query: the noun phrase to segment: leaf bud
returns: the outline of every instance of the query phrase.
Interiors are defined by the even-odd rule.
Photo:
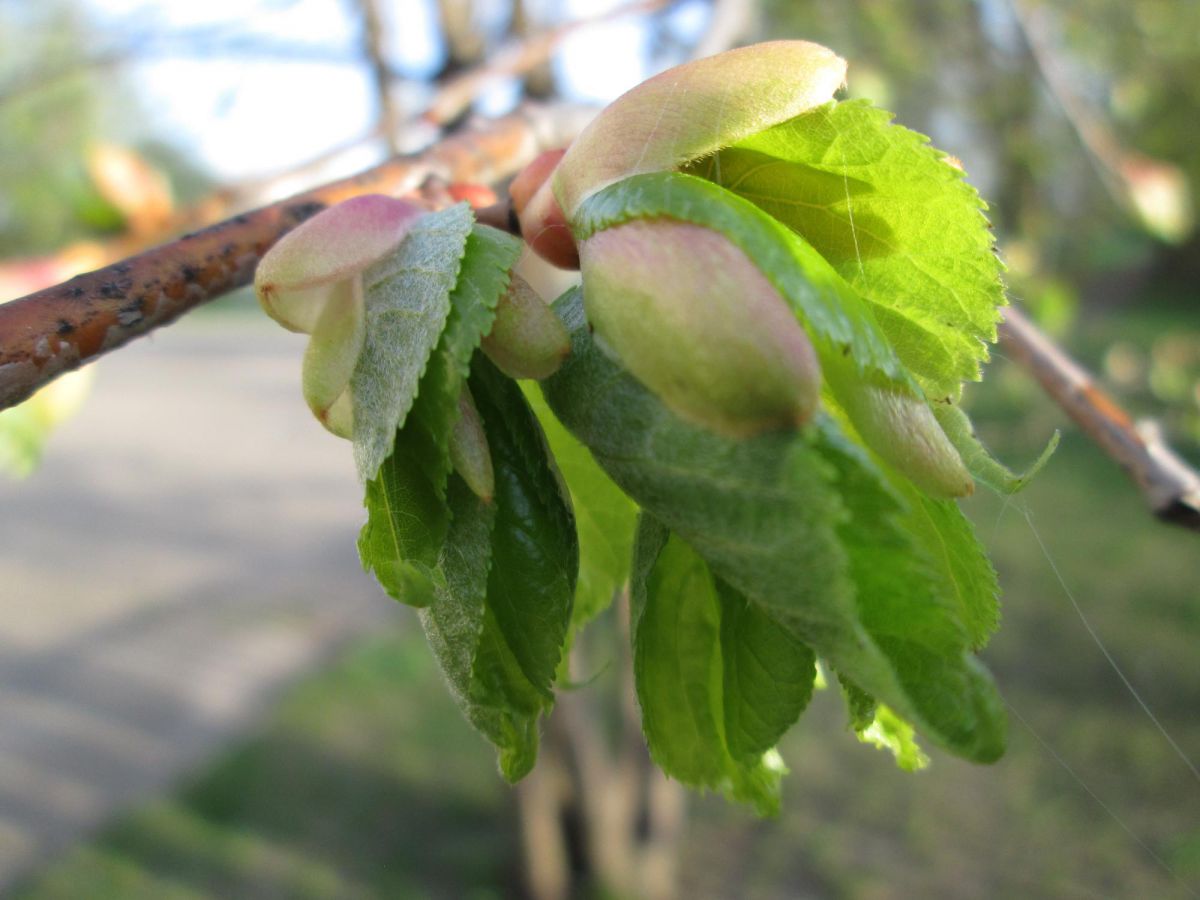
[[[255,291],[265,312],[289,330],[311,334],[302,371],[302,388],[307,403],[324,426],[336,435],[349,438],[352,430],[352,409],[348,387],[366,335],[362,275],[365,269],[395,248],[424,209],[413,203],[380,195],[365,195],[348,200],[322,211],[281,238],[260,261],[255,277]]]
[[[459,416],[451,432],[449,440],[449,456],[455,471],[461,476],[473,493],[486,503],[491,503],[494,495],[494,471],[489,447],[483,422],[468,388],[464,385],[458,400]]]
[[[735,49],[674,67],[634,87],[603,110],[574,141],[554,170],[553,189],[567,221],[571,220],[582,201],[605,186],[635,174],[676,169],[827,102],[845,81],[846,63],[831,50],[805,41],[773,41]]]
[[[838,393],[838,398],[865,443],[884,460],[931,496],[944,499],[966,497],[974,492],[974,482],[959,453],[950,441],[925,400],[892,387],[860,386]]]
[[[551,176],[566,151],[561,149],[543,152],[514,179],[508,190],[519,222],[523,239],[538,255],[559,268],[575,269],[579,267],[578,250],[561,207],[554,195]]]
[[[490,333],[482,339],[481,349],[501,371],[513,378],[544,379],[558,370],[570,351],[570,336],[560,320],[536,292],[521,278],[513,273],[508,287],[497,303],[495,319]]]
[[[820,369],[811,341],[782,296],[745,254],[720,233],[700,226],[666,219],[632,221],[594,234],[581,244],[584,306],[598,343],[678,415],[723,434],[740,437],[775,429],[793,428],[809,420],[819,403]]]

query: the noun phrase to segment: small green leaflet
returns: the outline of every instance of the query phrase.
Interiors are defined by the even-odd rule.
[[[712,574],[702,557],[649,516],[642,517],[637,538],[631,593],[631,618],[635,681],[649,752],[665,773],[689,785],[726,791],[737,800],[752,803],[760,814],[776,813],[779,806],[779,780],[785,770],[773,748],[776,741],[795,722],[811,697],[815,675],[815,656],[776,622]]]
[[[835,466],[835,484],[851,515],[838,528],[856,587],[859,618],[875,643],[888,658],[903,689],[903,704],[875,686],[861,669],[856,671],[830,657],[839,672],[908,718],[914,717],[955,752],[975,761],[992,762],[1004,752],[1006,722],[1001,701],[988,674],[969,652],[972,643],[963,619],[963,595],[947,588],[947,578],[935,559],[923,552],[922,541],[907,528],[904,503],[863,449],[827,426],[818,435],[823,457]],[[994,609],[994,593],[982,592],[970,600]]]
[[[911,772],[926,769],[931,761],[916,742],[913,727],[887,707],[880,704],[876,709],[872,721],[857,732],[859,740],[891,753],[900,769]]]
[[[776,433],[745,440],[729,440],[675,419],[650,393],[591,344],[577,290],[555,303],[574,340],[572,354],[561,371],[542,383],[550,407],[590,450],[609,475],[655,518],[695,549],[718,577],[756,603],[841,672],[956,753],[980,761],[994,760],[1002,751],[1005,731],[1002,706],[989,679],[967,653],[968,643],[955,601],[943,595],[932,564],[902,527],[903,505],[862,451],[840,436],[830,419],[804,433]]]
[[[702,179],[676,173],[655,173],[630,177],[595,194],[582,205],[572,224],[577,240],[582,241],[594,233],[631,220],[664,217],[699,225],[719,232],[740,248],[783,296],[807,330],[825,369],[844,359],[865,378],[890,382],[917,396],[920,392],[896,355],[869,308],[812,246],[745,200]]]
[[[637,518],[637,505],[604,473],[585,446],[569,433],[551,412],[538,388],[533,383],[524,383],[525,396],[540,421],[555,460],[569,488],[577,524],[580,554],[579,573],[571,625],[573,633],[579,631],[592,619],[606,609],[628,580]]]
[[[354,414],[353,437],[355,460],[361,481],[374,478],[391,450],[396,432],[403,424],[417,394],[418,382],[443,331],[451,306],[450,295],[459,279],[460,264],[475,220],[469,206],[464,203],[419,217],[394,252],[370,267],[363,275],[366,313],[366,340],[350,382]]]
[[[939,594],[954,599],[970,645],[975,651],[983,647],[999,623],[999,585],[996,573],[975,533],[974,527],[955,501],[930,498],[897,475],[892,482],[893,488],[905,498],[908,508],[900,514],[906,530],[932,563],[931,573],[940,583]]]
[[[747,199],[806,238],[869,303],[903,363],[916,376],[932,399],[958,399],[963,381],[980,379],[980,363],[988,359],[986,342],[995,342],[999,309],[1004,303],[1000,264],[979,195],[922,135],[890,123],[891,115],[861,100],[826,105],[748,138],[693,166],[691,170]]]
[[[395,433],[392,450],[365,487],[368,519],[359,537],[359,552],[365,568],[371,569],[390,596],[414,606],[426,606],[432,599],[434,567],[450,521],[445,499],[446,479],[450,471],[448,440],[458,414],[457,398],[466,380],[471,357],[491,325],[497,300],[507,286],[509,269],[520,253],[520,243],[510,236],[485,226],[476,226],[468,236],[459,278],[450,298],[451,308],[437,345],[427,362],[419,391],[404,427]]]
[[[975,533],[974,527],[955,501],[930,497],[876,456],[872,456],[872,462],[886,477],[891,488],[904,502],[897,514],[909,538],[918,545],[930,564],[930,575],[939,582],[938,594],[954,599],[970,645],[975,650],[982,649],[999,622],[998,596],[1000,592],[997,575]],[[825,396],[824,403],[846,433],[854,437],[853,427],[831,396]]]

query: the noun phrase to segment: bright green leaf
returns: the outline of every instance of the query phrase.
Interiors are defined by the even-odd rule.
[[[933,499],[896,480],[893,485],[906,498],[908,509],[900,515],[907,531],[931,562],[933,574],[940,582],[942,595],[954,598],[971,648],[978,650],[984,646],[999,623],[999,585],[996,573],[976,535],[973,525],[954,501]]]
[[[953,165],[920,134],[890,123],[891,115],[862,101],[848,101],[824,106],[752,136],[696,165],[692,170],[746,198],[808,240],[869,303],[904,364],[916,375],[932,399],[958,398],[962,380],[979,380],[981,362],[988,358],[986,343],[995,341],[999,307],[1004,304],[1000,262],[993,252],[993,241],[979,196]]]
[[[577,631],[606,609],[628,580],[634,533],[637,519],[637,506],[602,470],[585,446],[566,430],[549,409],[539,388],[534,383],[524,383],[522,387],[543,428],[554,458],[569,488],[578,530],[580,561],[572,619],[572,631]]]
[[[762,815],[778,811],[779,780],[783,772],[773,751],[774,743],[800,714],[812,693],[814,655],[760,610],[713,577],[707,564],[686,543],[648,516],[642,516],[637,540],[631,592],[631,616],[635,681],[647,742],[653,757],[667,775],[694,786],[725,790],[738,800],[752,803]]]
[[[935,565],[905,527],[903,502],[889,487],[864,450],[838,434],[828,421],[818,437],[822,455],[836,470],[835,482],[851,514],[839,527],[857,591],[857,605],[862,624],[889,660],[903,689],[903,703],[875,687],[861,672],[829,659],[852,682],[910,717],[953,750],[976,761],[993,761],[1003,753],[1007,726],[1001,701],[988,674],[969,652],[969,640],[960,614],[959,597],[947,591]]]

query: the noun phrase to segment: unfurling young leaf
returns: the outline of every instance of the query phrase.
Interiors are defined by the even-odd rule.
[[[563,495],[537,422],[517,386],[485,362],[477,361],[471,382],[492,452],[496,478],[495,501],[490,506],[468,491],[456,475],[451,481],[451,523],[440,556],[437,585],[431,604],[422,611],[422,622],[453,690],[466,715],[497,747],[504,776],[514,781],[526,775],[537,757],[537,719],[553,705],[552,685],[569,624],[579,559],[570,505]]]
[[[363,274],[370,266],[395,251],[424,210],[415,204],[380,195],[368,195],[350,199],[318,214],[287,234],[265,255],[255,273],[255,289],[263,309],[287,329],[311,335],[302,371],[303,394],[312,411],[327,429],[341,437],[351,438],[354,412],[349,385],[366,340],[366,315]]]
[[[724,791],[765,814],[779,811],[779,780],[785,771],[773,746],[803,711],[811,696],[816,672],[814,654],[766,612],[713,575],[706,562],[682,540],[648,516],[642,516],[636,543],[631,598],[631,619],[635,682],[646,738],[652,756],[665,773],[689,785]]]

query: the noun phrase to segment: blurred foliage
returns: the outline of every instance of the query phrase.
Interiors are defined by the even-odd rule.
[[[1200,889],[1200,841],[1193,778],[1126,691],[1083,628],[1025,518],[1027,513],[1090,620],[1181,747],[1200,746],[1200,685],[1194,677],[1200,622],[1193,534],[1162,527],[1145,514],[1139,494],[1084,439],[1070,434],[1043,474],[1017,500],[981,497],[968,505],[1006,583],[1005,623],[985,655],[1014,711],[1011,752],[993,767],[970,766],[936,751],[926,773],[899,775],[888,755],[850,744],[837,690],[823,690],[780,749],[791,771],[782,817],[764,822],[712,795],[695,801],[684,843],[682,896],[699,900],[813,897],[861,900],[991,897],[1187,897],[1187,889],[1167,875],[1040,744],[1043,739],[1192,890]],[[437,683],[436,667],[415,629],[374,638],[293,691],[260,733],[174,795],[131,814],[12,894],[24,900],[76,897],[489,897],[517,895],[516,828],[490,756]],[[1032,459],[1058,411],[1036,393],[1009,392],[1004,363],[976,400],[984,437],[1015,464]],[[618,674],[608,666],[581,690],[607,691]],[[1132,329],[1149,331],[1163,323],[1147,319]]]
[[[52,252],[75,240],[124,230],[125,216],[94,184],[87,169],[87,155],[98,141],[136,140],[141,156],[168,173],[177,197],[185,201],[211,189],[211,180],[163,136],[148,134],[144,123],[150,119],[112,65],[89,65],[92,27],[77,3],[66,0],[47,0],[37,3],[0,3],[0,258]]]
[[[22,404],[0,411],[0,476],[24,477],[30,474],[40,461],[47,441],[54,429],[78,410],[88,395],[93,375],[93,369],[84,369],[64,375],[40,390]]]

